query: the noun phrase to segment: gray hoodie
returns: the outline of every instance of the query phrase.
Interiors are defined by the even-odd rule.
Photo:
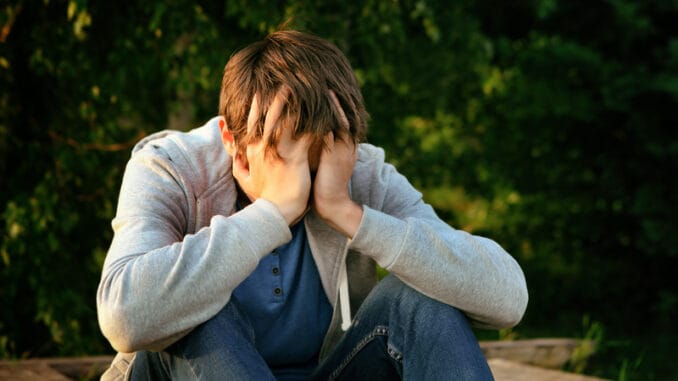
[[[291,239],[291,233],[283,217],[272,203],[261,199],[236,212],[236,188],[231,172],[231,158],[223,148],[216,117],[203,126],[189,132],[163,131],[144,138],[134,149],[122,182],[117,213],[112,223],[114,237],[105,261],[97,296],[98,318],[103,333],[117,351],[127,353],[143,350],[162,350],[220,311],[228,302],[232,292],[256,267],[260,259]],[[421,293],[464,311],[475,326],[496,329],[513,326],[522,318],[528,299],[524,275],[515,260],[492,240],[454,229],[438,218],[432,207],[424,202],[421,195],[392,165],[385,163],[383,149],[361,143],[350,184],[351,198],[363,206],[364,216],[352,241],[333,230],[311,211],[304,220],[309,242],[325,293],[335,310],[320,355],[322,359],[334,345],[350,322],[350,311],[357,309],[376,282],[375,262]],[[124,366],[116,365],[123,374],[131,356],[117,356]]]

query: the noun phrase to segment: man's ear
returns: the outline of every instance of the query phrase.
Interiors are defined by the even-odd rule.
[[[229,155],[233,157],[236,153],[237,149],[234,138],[230,130],[229,130],[225,120],[223,116],[219,116],[218,121],[222,142]]]

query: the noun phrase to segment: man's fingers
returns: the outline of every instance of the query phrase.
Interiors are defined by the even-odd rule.
[[[287,101],[290,92],[289,88],[285,86],[281,86],[266,114],[263,135],[264,141],[269,141],[271,135],[275,129],[276,125],[278,125],[282,111]],[[291,138],[291,131],[287,131],[283,130],[281,133],[281,139],[286,138]]]
[[[329,95],[332,102],[335,108],[335,109],[339,116],[339,120],[340,124],[344,129],[348,130],[349,128],[349,123],[345,113],[336,95],[333,90],[329,90]]]
[[[323,137],[324,143],[324,148],[321,153],[321,157],[330,154],[334,149],[335,142],[334,139],[334,133],[331,131]]]
[[[258,121],[259,117],[259,105],[258,94],[255,94],[253,97],[247,120],[247,134],[249,135],[256,125]]]
[[[268,140],[275,129],[276,124],[279,122],[280,116],[285,105],[290,92],[289,88],[283,85],[276,94],[274,100],[265,115],[263,137],[264,141]],[[259,122],[260,112],[261,114],[260,98],[259,94],[255,94],[253,97],[247,120],[247,132],[249,135]]]
[[[279,151],[282,151],[286,153],[286,156],[292,155],[297,157],[305,161],[309,160],[308,159],[308,152],[311,145],[313,141],[312,136],[308,134],[301,135],[297,140],[292,140],[291,135],[287,137],[286,136],[286,140],[281,139],[279,146]]]

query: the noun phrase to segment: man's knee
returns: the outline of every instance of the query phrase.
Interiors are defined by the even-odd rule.
[[[255,343],[255,334],[247,316],[241,309],[237,301],[233,298],[213,317],[199,325],[184,337],[168,348],[166,351],[175,356],[185,357],[190,355],[198,356],[204,352],[208,352],[225,345],[236,342],[244,342]]]

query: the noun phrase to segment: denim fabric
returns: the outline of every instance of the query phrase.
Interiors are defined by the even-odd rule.
[[[492,374],[466,318],[458,309],[429,298],[409,287],[393,275],[389,275],[375,287],[357,313],[350,328],[328,357],[311,376],[311,380],[391,380],[395,379],[416,380],[493,380]]]
[[[132,365],[130,380],[275,380],[263,358],[256,352],[254,332],[248,321],[247,316],[241,312],[241,307],[236,300],[231,300],[215,317],[195,329],[185,337],[162,352],[152,352],[144,351],[138,352]]]
[[[352,325],[326,359],[309,375],[302,374],[308,363],[296,373],[285,369],[270,369],[256,349],[254,332],[237,302],[232,300],[221,312],[163,352],[139,352],[133,362],[131,380],[290,380],[295,379],[326,380],[492,380],[493,376],[465,316],[457,309],[429,298],[407,286],[392,274],[380,282],[368,296],[356,315]]]

